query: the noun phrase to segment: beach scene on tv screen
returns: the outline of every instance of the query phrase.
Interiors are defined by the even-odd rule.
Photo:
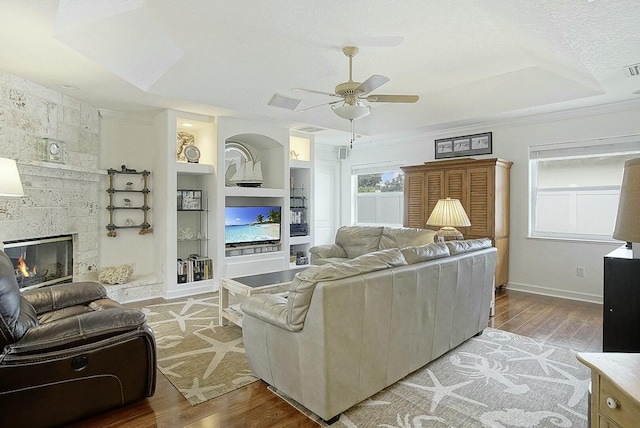
[[[252,207],[247,206],[243,207],[225,207],[225,244],[232,244],[247,243],[274,242],[280,240],[280,207],[276,206],[270,206]]]

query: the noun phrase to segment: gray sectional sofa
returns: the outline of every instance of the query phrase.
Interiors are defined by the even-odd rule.
[[[432,361],[483,330],[487,326],[492,298],[496,258],[496,250],[488,239],[478,239],[371,251],[344,262],[332,262],[310,268],[296,275],[287,295],[259,295],[245,299],[240,306],[244,313],[243,334],[246,353],[253,372],[266,382],[326,420],[335,420],[342,412]]]
[[[312,247],[309,251],[311,255],[310,262],[315,265],[319,265],[331,262],[348,260],[375,251],[393,248],[402,248],[430,243],[434,242],[435,231],[426,229],[398,227],[368,226],[342,226],[337,230],[334,244],[327,244]]]

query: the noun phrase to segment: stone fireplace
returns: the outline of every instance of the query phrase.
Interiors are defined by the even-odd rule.
[[[71,262],[73,279],[77,281],[96,279],[98,260],[98,235],[103,230],[98,223],[98,206],[105,187],[101,180],[105,179],[107,173],[99,168],[98,159],[100,146],[98,110],[85,103],[0,70],[0,88],[4,96],[0,97],[0,121],[2,125],[2,137],[0,141],[0,152],[4,158],[16,159],[25,195],[21,198],[11,199],[0,198],[0,243],[66,235],[74,236]],[[63,162],[51,162],[42,157],[45,138],[53,138],[62,142]]]
[[[71,282],[73,278],[73,238],[70,234],[65,236],[46,237],[30,240],[9,241],[4,243],[4,250],[10,259],[15,269],[16,279],[21,290],[25,290],[60,283]]]

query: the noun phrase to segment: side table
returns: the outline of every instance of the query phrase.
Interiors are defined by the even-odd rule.
[[[640,419],[640,354],[636,353],[578,353],[576,358],[591,369],[591,390],[590,415],[591,427],[614,428],[622,428],[638,426]]]
[[[219,324],[224,327],[229,321],[241,327],[242,327],[242,312],[238,309],[233,308],[229,304],[229,294],[247,297],[258,294],[269,293],[286,290],[296,274],[310,267],[305,265],[305,267],[233,278],[221,278],[219,290]]]

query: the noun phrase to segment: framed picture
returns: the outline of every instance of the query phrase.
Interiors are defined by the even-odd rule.
[[[442,139],[435,139],[435,159],[440,159],[465,156],[488,154],[492,154],[492,132],[478,134]]]
[[[197,211],[202,210],[202,190],[177,190],[177,203],[178,201],[177,210],[192,210]]]

